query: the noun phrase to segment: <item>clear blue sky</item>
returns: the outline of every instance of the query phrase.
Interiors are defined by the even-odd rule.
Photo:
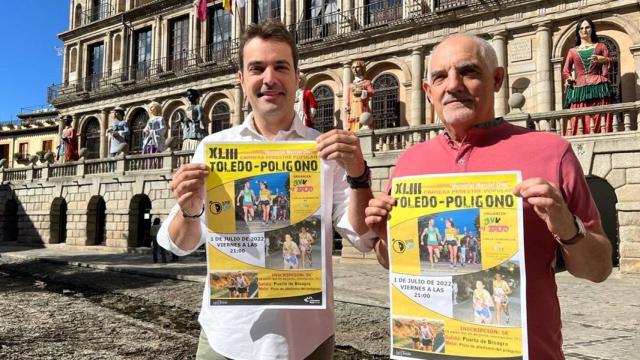
[[[60,83],[62,74],[62,57],[57,55],[55,47],[62,47],[62,42],[57,38],[57,34],[68,29],[69,5],[69,0],[2,0],[2,4],[0,16],[0,32],[2,40],[2,49],[0,59],[0,121],[13,120],[22,107],[26,107],[46,104],[47,87],[53,83]]]

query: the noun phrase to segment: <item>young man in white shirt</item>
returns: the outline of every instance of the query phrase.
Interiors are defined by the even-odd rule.
[[[205,284],[202,309],[199,318],[202,328],[197,359],[333,359],[335,320],[334,316],[331,254],[332,238],[332,220],[339,233],[361,251],[370,251],[374,245],[373,238],[364,221],[364,210],[371,195],[370,185],[370,172],[364,161],[357,136],[347,131],[337,129],[323,134],[304,126],[300,120],[295,118],[294,103],[298,80],[298,53],[291,35],[281,23],[276,22],[249,25],[241,41],[241,69],[238,74],[241,85],[253,110],[241,125],[207,136],[204,141],[235,141],[240,142],[298,140],[316,140],[323,165],[325,180],[322,194],[324,231],[327,236],[325,242],[327,310],[307,310],[265,309],[255,306],[215,308],[208,305],[209,284]],[[196,150],[191,164],[182,165],[172,178],[171,188],[178,203],[172,210],[158,235],[158,241],[162,246],[179,255],[186,255],[205,243],[206,228],[204,220],[205,179],[210,170],[203,164],[203,143]]]

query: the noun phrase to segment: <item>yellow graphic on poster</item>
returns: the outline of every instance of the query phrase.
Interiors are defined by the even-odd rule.
[[[262,143],[206,143],[204,147],[204,159],[211,171],[206,180],[207,267],[211,306],[230,306],[259,305],[268,308],[326,308],[324,241],[325,237],[322,224],[322,162],[316,149],[316,143],[308,141],[294,142],[289,141]]]
[[[413,176],[392,179],[391,194],[396,201],[388,222],[390,271],[391,329],[391,359],[528,359],[526,316],[526,292],[523,237],[522,201],[512,193],[521,176],[520,172],[493,172]]]

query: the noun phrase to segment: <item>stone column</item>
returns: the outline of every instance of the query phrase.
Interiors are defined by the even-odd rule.
[[[639,44],[629,47],[629,49],[633,55],[636,74],[635,95],[634,99],[636,99],[640,98],[640,44]],[[640,118],[640,114],[639,112],[639,116]]]
[[[246,6],[238,9],[237,13],[235,13],[232,19],[232,31],[231,35],[232,39],[239,39],[242,33],[242,24],[244,21],[245,14],[247,10],[248,5],[244,5]]]
[[[189,15],[190,21],[189,45],[190,44],[189,50],[195,50],[197,47],[197,25],[198,21],[195,16],[195,7],[193,7],[193,12]]]
[[[411,82],[412,86],[410,111],[411,117],[409,121],[409,126],[415,126],[423,124],[423,115],[424,93],[422,88],[423,68],[423,52],[421,47],[412,49],[411,57]]]
[[[103,73],[109,75],[110,75],[112,67],[112,32],[108,31],[105,36],[104,41],[104,66]]]
[[[508,91],[507,62],[507,43],[506,39],[507,33],[506,31],[501,31],[493,34],[492,44],[496,52],[497,58],[497,64],[505,70],[505,76],[501,87],[495,96],[495,101],[494,108],[496,116],[504,116],[509,112],[508,101],[509,94]]]
[[[243,93],[241,85],[238,82],[234,87],[234,98],[235,96],[234,112],[232,118],[232,126],[236,126],[241,124],[244,118],[244,110],[243,112],[244,98]]]
[[[70,47],[64,46],[63,55],[62,76],[62,83],[64,84],[68,82],[70,69],[69,68]]]
[[[354,5],[354,0],[342,0],[342,5],[340,14],[338,16],[338,20],[339,27],[338,32],[343,31],[341,32],[347,33],[351,31],[351,27],[354,21],[351,17],[352,17]]]
[[[551,43],[550,28],[549,24],[539,24],[536,30],[537,49],[536,62],[536,71],[537,75],[536,94],[537,103],[536,110],[538,112],[551,111],[553,104],[553,85],[551,67]]]
[[[162,35],[162,17],[157,15],[154,19],[154,30],[155,35],[153,40],[154,44],[154,51],[153,58],[156,62],[157,61],[162,57],[161,53]]]
[[[284,8],[284,23],[289,29],[292,24],[295,24],[296,20],[296,15],[295,0],[281,0],[281,9]],[[283,8],[283,4],[284,2],[284,6]]]
[[[128,67],[130,65],[129,56],[129,47],[130,39],[129,41],[130,35],[129,37],[130,33],[129,28],[123,25],[121,32],[122,32],[122,38],[121,43],[122,47],[121,56],[121,67],[124,68]]]
[[[563,91],[564,91],[562,83],[562,74],[563,58],[556,58],[550,59],[553,67],[553,77],[557,81],[555,89],[554,94],[555,105],[554,110],[561,110],[563,107]]]
[[[102,110],[102,118],[100,124],[100,158],[106,158],[108,155],[108,141],[107,132],[109,121],[110,108],[106,108]]]
[[[76,79],[78,80],[84,76],[83,71],[84,73],[83,58],[83,54],[84,50],[83,47],[83,43],[77,40],[76,45],[77,52],[76,65]]]
[[[343,85],[343,95],[342,97],[343,101],[341,111],[341,117],[343,129],[348,129],[348,123],[347,112],[344,110],[347,105],[347,96],[349,89],[349,87],[353,80],[351,66],[351,61],[346,61],[342,63],[343,67],[343,77],[342,81]]]
[[[432,108],[431,104],[428,99],[425,92],[423,104],[424,103],[425,105],[424,111],[425,115],[425,124],[430,124],[434,122],[434,118],[432,115]],[[427,77],[427,72],[432,50],[429,53],[429,55],[425,57],[425,64],[426,62],[425,68],[423,81],[428,80]]]
[[[73,120],[72,122],[72,126],[75,130],[78,136],[78,149],[79,151],[83,144],[84,146],[83,137],[86,135],[81,133],[79,126],[81,115],[77,113],[72,115]]]
[[[70,5],[69,12],[69,25],[68,29],[70,30],[74,28],[75,24],[74,21],[75,15],[74,17],[75,13],[74,5],[75,5],[73,1],[69,1]]]
[[[79,125],[80,121],[81,115],[76,113],[72,115],[73,120],[72,125],[74,129],[75,129],[77,133],[80,133]]]

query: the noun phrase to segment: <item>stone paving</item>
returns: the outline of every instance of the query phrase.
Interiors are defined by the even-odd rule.
[[[573,277],[566,272],[557,275],[558,290],[562,310],[565,351],[567,359],[600,360],[606,359],[631,360],[639,359],[637,353],[640,349],[640,337],[637,331],[640,327],[640,275],[620,274],[616,268],[608,280],[600,284],[595,284]],[[132,253],[97,247],[76,247],[63,244],[49,245],[44,248],[29,248],[9,243],[0,243],[0,257],[37,259],[43,261],[164,278],[200,282],[204,280],[205,265],[203,256],[186,256],[176,263],[162,264],[153,264],[150,253],[143,251]],[[389,306],[387,272],[377,265],[365,264],[342,263],[340,257],[333,257],[336,309],[338,316],[338,333],[340,329],[340,308],[346,304],[355,304],[348,311],[363,311],[363,318],[370,318],[372,312],[381,317]],[[366,349],[359,348],[357,344],[350,344],[356,348],[375,354],[384,354],[388,345],[388,320],[382,319],[376,329],[372,329],[377,335],[371,337]]]

